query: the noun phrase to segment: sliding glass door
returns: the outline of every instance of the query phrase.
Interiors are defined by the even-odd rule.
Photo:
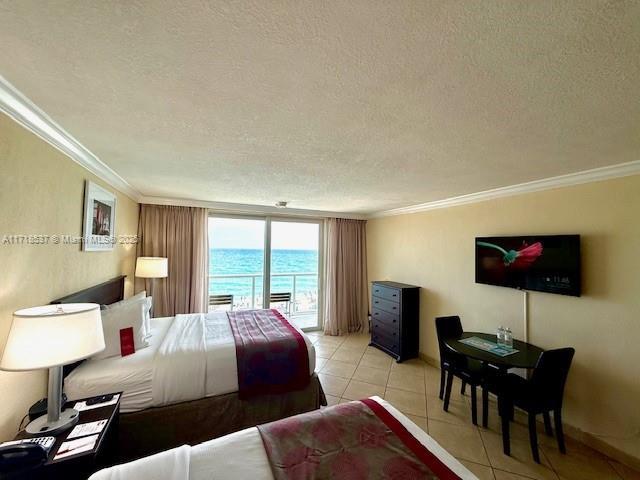
[[[262,219],[219,217],[209,217],[208,229],[209,241],[209,310],[236,310],[262,308],[263,304],[264,286],[265,244],[266,221]]]
[[[209,216],[209,272],[208,276],[209,294],[209,310],[235,310],[259,308],[276,308],[283,313],[295,324],[304,329],[318,329],[321,325],[321,299],[322,221],[270,217]]]
[[[311,222],[276,220],[270,222],[271,229],[270,244],[271,251],[270,290],[271,308],[277,308],[290,317],[299,328],[311,329],[319,327],[319,313],[320,231],[320,225],[318,221]]]

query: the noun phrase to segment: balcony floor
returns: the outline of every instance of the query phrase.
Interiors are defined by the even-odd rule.
[[[308,312],[306,313],[296,313],[289,316],[289,319],[297,326],[302,329],[318,328],[318,317],[317,312]]]

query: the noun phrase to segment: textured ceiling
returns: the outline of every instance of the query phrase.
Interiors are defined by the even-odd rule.
[[[143,194],[271,206],[278,200],[288,200],[291,207],[350,212],[366,212],[414,204],[597,167],[640,159],[640,1],[564,1],[506,2],[394,0],[384,1],[190,1],[158,0],[121,2],[83,1],[0,0],[0,73]]]

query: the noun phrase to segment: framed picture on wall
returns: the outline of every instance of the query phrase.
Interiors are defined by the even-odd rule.
[[[87,180],[85,184],[84,214],[83,223],[83,250],[88,251],[108,251],[112,250],[115,242],[115,221],[116,197],[114,194],[92,182]]]

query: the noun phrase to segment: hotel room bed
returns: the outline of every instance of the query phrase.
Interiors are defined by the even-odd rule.
[[[123,390],[119,428],[121,460],[129,460],[184,444],[194,444],[262,423],[313,410],[326,403],[315,369],[315,350],[308,337],[296,328],[304,340],[309,358],[309,382],[302,388],[283,393],[269,393],[242,398],[238,390],[238,373],[234,337],[224,312],[209,314],[203,323],[204,349],[199,352],[189,352],[185,355],[172,356],[173,350],[181,347],[180,343],[192,335],[171,335],[182,318],[181,316],[151,319],[152,335],[149,346],[124,357],[117,356],[99,360],[88,360],[65,371],[65,392],[70,400]],[[53,303],[89,302],[103,304],[111,304],[123,299],[124,276],[60,299]]]
[[[70,400],[95,396],[116,391],[123,391],[121,402],[121,413],[130,413],[153,407],[165,406],[184,401],[230,393],[238,391],[238,376],[235,344],[232,332],[225,312],[213,312],[207,315],[209,320],[206,338],[206,371],[203,377],[202,395],[198,392],[188,392],[190,385],[176,385],[168,375],[160,375],[157,359],[159,351],[176,317],[151,318],[152,335],[149,341],[149,346],[125,357],[118,356],[97,360],[89,359],[73,370],[65,379],[64,384],[65,392]],[[308,337],[298,329],[305,341],[309,359],[309,376],[313,375],[315,368],[315,349]],[[184,374],[183,379],[190,384],[197,380]],[[165,385],[156,385],[164,381]]]
[[[342,430],[340,424],[327,425],[330,418],[314,412],[259,427],[253,427],[190,447],[183,446],[132,462],[103,470],[93,475],[89,480],[210,480],[231,478],[259,480],[271,480],[283,478],[333,478],[337,479],[382,478],[405,478],[478,480],[476,476],[444,449],[437,442],[389,403],[377,396],[363,401],[381,411],[375,414],[389,427],[384,432],[376,431],[375,421],[360,425],[363,429],[357,434],[348,431],[354,422],[344,417],[351,414],[362,415],[368,409],[357,402],[327,408],[321,412],[334,414],[334,419],[345,419]],[[298,435],[291,420],[299,425],[306,419],[308,432],[320,432],[312,438]],[[282,445],[276,445],[262,431],[265,426],[269,435],[281,436]],[[426,465],[431,474],[416,469]],[[356,404],[361,410],[348,411]],[[283,445],[290,449],[277,452]],[[284,453],[284,457],[278,457],[276,453]],[[284,463],[277,459],[285,457]],[[291,470],[282,469],[283,464]],[[320,465],[324,459],[328,463]]]

